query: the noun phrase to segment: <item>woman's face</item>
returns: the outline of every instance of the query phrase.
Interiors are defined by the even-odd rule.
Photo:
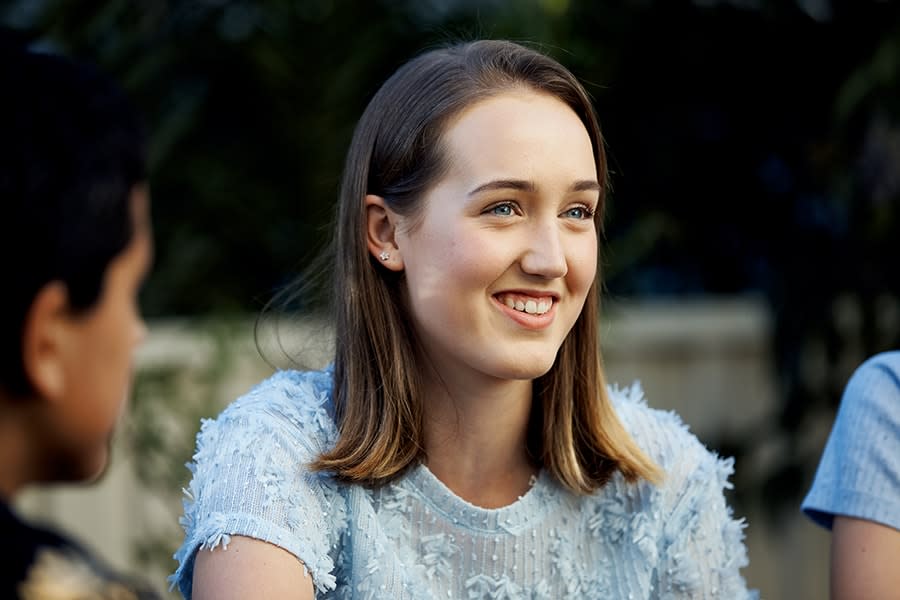
[[[591,142],[585,127],[572,109],[551,95],[516,89],[477,103],[452,121],[444,136],[449,167],[447,174],[426,194],[420,215],[400,224],[394,237],[403,262],[413,321],[426,354],[447,383],[489,379],[534,379],[550,370],[560,346],[580,314],[596,272],[597,238],[593,215],[597,207],[600,189]]]

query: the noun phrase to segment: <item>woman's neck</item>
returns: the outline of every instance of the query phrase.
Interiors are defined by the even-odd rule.
[[[473,504],[487,508],[494,508],[510,504],[527,491],[536,469],[528,457],[526,440],[532,400],[532,381],[505,380],[484,382],[471,386],[436,384],[426,385],[425,402],[425,444],[429,470],[455,493]]]

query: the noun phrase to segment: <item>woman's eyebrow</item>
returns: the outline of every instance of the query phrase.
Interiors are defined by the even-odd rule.
[[[524,180],[508,179],[501,179],[488,182],[477,187],[468,193],[470,197],[485,191],[508,189],[519,191],[532,192],[536,192],[536,187],[533,182]]]
[[[468,193],[469,197],[485,191],[503,190],[504,189],[528,192],[532,193],[536,191],[536,187],[534,183],[526,180],[510,179],[501,179],[488,182],[477,187]],[[578,180],[570,187],[569,191],[573,192],[590,191],[601,191],[601,186],[596,180]]]
[[[570,191],[576,192],[587,191],[601,191],[601,186],[597,181],[591,180],[580,180],[571,185]]]

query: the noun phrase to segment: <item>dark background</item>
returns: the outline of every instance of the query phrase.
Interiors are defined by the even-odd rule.
[[[478,37],[502,37],[538,45],[581,77],[594,97],[610,150],[613,188],[606,227],[604,267],[608,296],[638,299],[752,294],[764,298],[774,318],[773,352],[781,408],[769,434],[793,437],[812,417],[834,410],[850,370],[866,356],[900,343],[900,2],[863,0],[645,0],[641,1],[535,0],[521,2],[288,0],[125,1],[87,2],[45,0],[6,3],[0,13],[7,33],[40,47],[94,62],[123,83],[147,120],[158,260],[142,301],[150,317],[228,315],[255,313],[325,242],[344,155],[356,120],[380,83],[407,58],[435,44]],[[794,510],[817,458],[792,441],[760,486],[736,486],[743,499]],[[741,460],[760,438],[712,440],[721,451]],[[812,349],[824,349],[824,375],[808,375]]]

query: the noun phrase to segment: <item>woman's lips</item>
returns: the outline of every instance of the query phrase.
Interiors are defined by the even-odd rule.
[[[543,329],[551,324],[555,315],[558,298],[554,295],[543,292],[502,292],[494,295],[493,298],[501,311],[519,324],[530,329]]]

